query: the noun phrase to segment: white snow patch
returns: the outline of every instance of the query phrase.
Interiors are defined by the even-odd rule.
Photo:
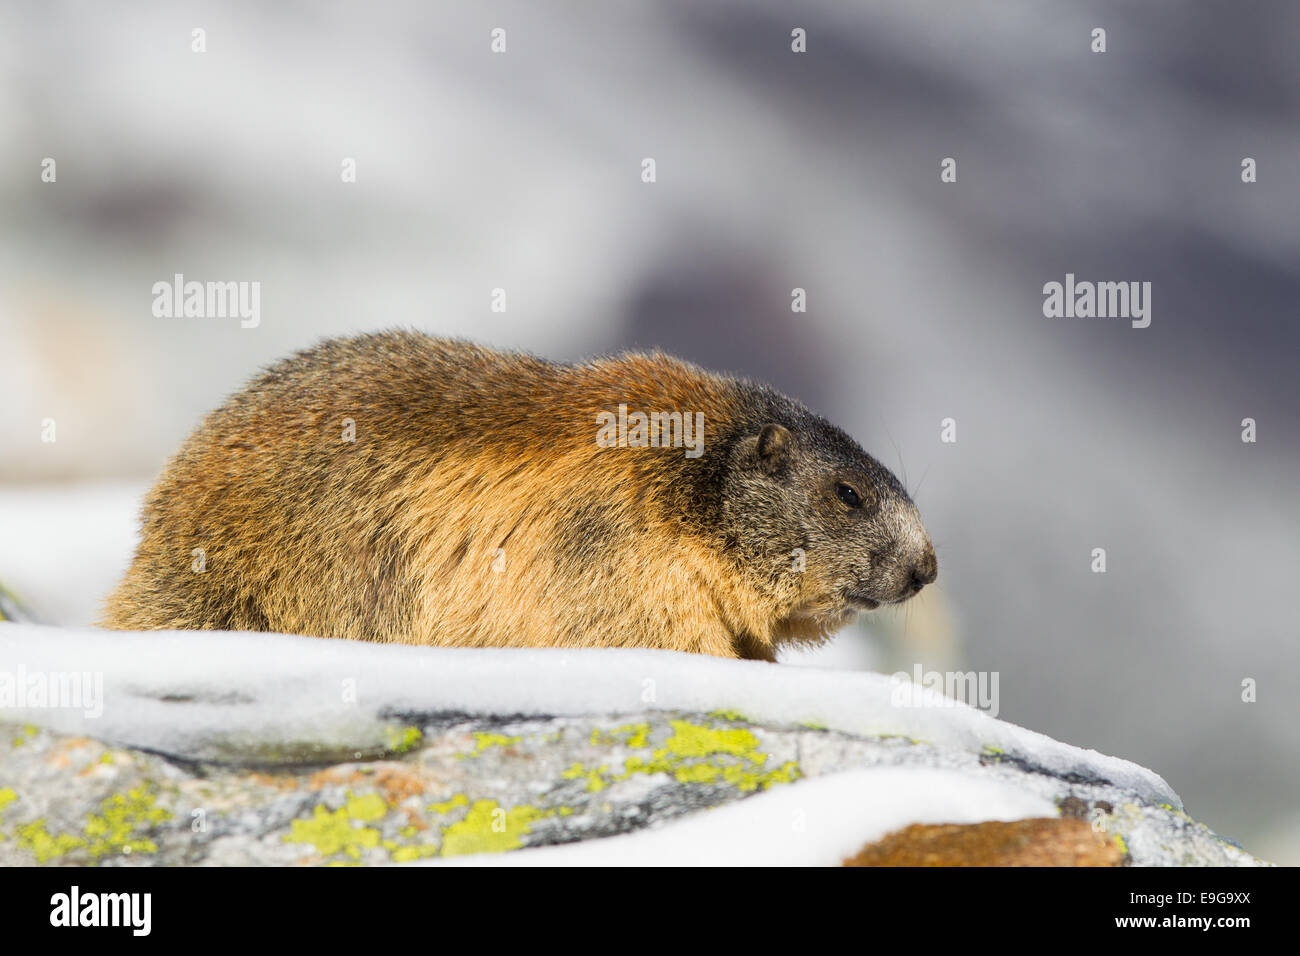
[[[615,649],[465,649],[383,645],[273,634],[200,631],[131,633],[0,623],[0,691],[5,673],[90,672],[103,677],[103,714],[95,719],[74,708],[0,706],[0,720],[28,722],[48,728],[181,755],[201,753],[217,739],[231,745],[270,740],[359,748],[379,744],[393,713],[455,711],[477,714],[576,715],[637,713],[652,710],[738,712],[754,722],[781,725],[809,723],[857,735],[898,735],[976,754],[993,748],[1058,774],[1077,773],[1129,789],[1152,803],[1182,804],[1161,776],[1127,761],[1067,745],[926,691],[925,700],[937,706],[897,706],[897,686],[887,675],[790,667],[662,651]]]
[[[141,483],[104,483],[0,487],[0,581],[31,609],[38,620],[63,625],[80,626],[92,624],[99,617],[101,601],[127,570],[138,534],[140,501],[145,489]]]
[[[801,866],[837,865],[866,845],[910,824],[973,823],[1059,816],[1052,802],[1006,783],[954,771],[928,768],[883,767],[839,773],[780,787],[746,799],[690,815],[660,827],[619,836],[564,845],[423,861],[412,865],[491,866]]]

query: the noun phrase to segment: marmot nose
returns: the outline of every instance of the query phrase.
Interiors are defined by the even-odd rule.
[[[926,585],[937,579],[937,560],[932,548],[926,554],[919,563],[914,566],[911,573],[910,584],[912,593],[917,593]]]

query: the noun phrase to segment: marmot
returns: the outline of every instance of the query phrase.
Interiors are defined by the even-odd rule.
[[[937,577],[936,557],[916,508],[897,478],[831,423],[767,386],[711,373],[661,353],[625,354],[571,366],[405,330],[326,341],[274,364],[206,418],[169,463],[143,504],[141,541],[125,579],[107,601],[103,626],[120,629],[211,629],[269,631],[383,642],[470,646],[643,647],[772,661],[782,643],[820,641],[858,612],[905,600]]]

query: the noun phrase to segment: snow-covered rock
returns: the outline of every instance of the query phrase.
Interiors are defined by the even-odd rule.
[[[1178,797],[1158,775],[1131,763],[1063,744],[930,693],[905,694],[891,677],[645,651],[479,650],[370,645],[281,635],[192,632],[130,634],[0,623],[0,863],[288,864],[405,862],[835,864],[886,834],[914,823],[971,823],[1064,815],[1088,818],[1138,864],[1250,864],[1256,860],[1185,816]]]

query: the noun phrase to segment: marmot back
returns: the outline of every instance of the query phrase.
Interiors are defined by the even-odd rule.
[[[765,386],[711,374],[662,354],[630,354],[572,366],[409,332],[390,332],[324,342],[275,364],[207,417],[171,460],[144,503],[141,542],[127,575],[107,603],[104,626],[122,629],[216,629],[270,631],[375,641],[471,646],[635,646],[772,660],[782,641],[818,641],[857,611],[906,599],[936,576],[934,553],[912,503],[895,477],[831,424]]]

